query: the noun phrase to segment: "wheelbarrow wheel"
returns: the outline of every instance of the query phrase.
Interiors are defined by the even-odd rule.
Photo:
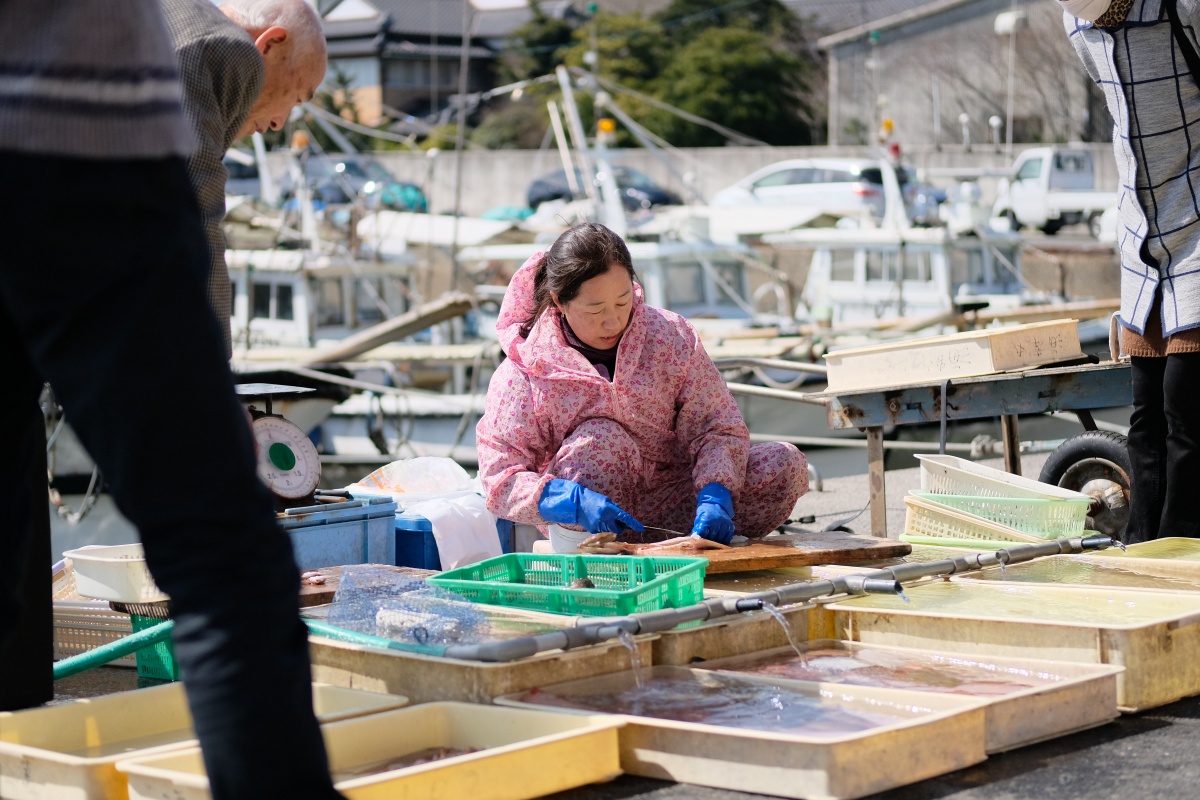
[[[1069,438],[1053,451],[1043,467],[1039,477],[1039,481],[1089,495],[1094,499],[1088,515],[1088,528],[1107,535],[1123,538],[1129,518],[1130,470],[1126,436],[1115,432],[1094,430]]]

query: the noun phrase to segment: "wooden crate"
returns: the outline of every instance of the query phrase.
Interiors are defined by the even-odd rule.
[[[991,374],[1082,358],[1076,320],[1066,319],[1001,328],[980,330],[834,351],[826,354],[829,391],[850,391]]]

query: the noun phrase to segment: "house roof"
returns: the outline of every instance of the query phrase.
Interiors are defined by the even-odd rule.
[[[908,9],[878,19],[872,20],[824,37],[818,40],[818,46],[823,49],[828,49],[834,46],[858,40],[866,36],[872,31],[881,31],[910,23],[974,1],[976,0],[933,0]]]

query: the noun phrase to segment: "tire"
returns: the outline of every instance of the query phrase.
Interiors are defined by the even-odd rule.
[[[1101,233],[1101,220],[1102,214],[1099,212],[1094,212],[1087,217],[1087,225],[1089,233],[1093,238],[1099,240]]]
[[[1011,208],[1005,210],[1005,215],[1008,220],[1011,233],[1012,232],[1018,232],[1022,225]]]
[[[1095,499],[1089,512],[1088,528],[1123,540],[1129,516],[1129,502],[1131,490],[1130,469],[1126,437],[1118,432],[1088,431],[1068,439],[1053,451],[1043,467],[1038,479],[1042,482],[1091,495]]]
[[[1041,228],[1042,232],[1049,236],[1056,235],[1064,226],[1064,222],[1060,219],[1058,220],[1048,220]]]

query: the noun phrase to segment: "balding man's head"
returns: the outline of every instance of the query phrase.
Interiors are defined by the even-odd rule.
[[[263,58],[266,69],[264,88],[238,135],[281,128],[294,106],[311,98],[322,81],[326,70],[326,45],[320,20],[313,8],[303,0],[227,0],[219,6],[222,12],[246,31],[251,36]]]

